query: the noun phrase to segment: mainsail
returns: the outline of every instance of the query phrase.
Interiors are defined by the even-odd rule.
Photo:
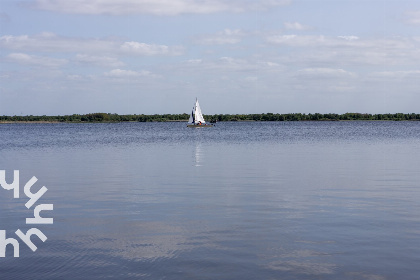
[[[196,124],[200,123],[204,124],[205,122],[205,121],[202,114],[200,106],[198,102],[198,99],[196,99],[196,102],[194,106],[188,122],[188,123],[192,124]]]

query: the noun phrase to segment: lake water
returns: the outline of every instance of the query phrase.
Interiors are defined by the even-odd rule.
[[[0,279],[317,279],[420,279],[420,122],[232,122],[218,124],[212,128],[190,129],[183,123],[50,124],[0,124],[0,170],[6,170],[7,182],[13,181],[13,170],[20,170],[20,198],[13,199],[13,191],[0,189],[0,230],[6,230],[6,236],[21,240],[13,233],[19,228],[24,232],[33,227],[40,229],[48,238],[44,243],[35,236],[31,239],[38,248],[34,253],[21,241],[19,258],[13,258],[13,246],[7,245],[5,258],[0,258]],[[28,200],[23,191],[23,186],[33,176],[39,178],[33,189],[45,186],[49,189],[37,203],[54,204],[54,211],[41,211],[41,216],[55,218],[52,225],[26,225],[25,218],[33,217],[33,208],[28,210],[24,205]]]

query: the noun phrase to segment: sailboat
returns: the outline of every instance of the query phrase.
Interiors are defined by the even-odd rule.
[[[211,124],[207,124],[204,119],[202,114],[200,106],[198,102],[198,100],[196,97],[196,101],[191,113],[190,116],[187,126],[188,127],[212,127],[213,125]]]

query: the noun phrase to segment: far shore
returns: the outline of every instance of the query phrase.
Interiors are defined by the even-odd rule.
[[[81,124],[101,123],[137,123],[140,121],[95,121],[89,122],[83,121],[77,122],[70,122],[66,121],[62,122],[58,121],[0,121],[0,124],[49,124],[54,124],[63,123],[70,124],[68,123]],[[170,120],[168,121],[148,121],[151,122],[188,122],[188,120]]]
[[[317,113],[289,113],[285,114],[273,113],[262,113],[258,114],[224,114],[204,115],[204,119],[208,122],[216,122],[235,121],[239,122],[248,121],[335,121],[420,121],[420,114],[416,113],[391,113],[381,114],[359,113],[346,113],[342,114],[330,113],[325,114]],[[149,115],[139,114],[123,115],[107,113],[90,113],[81,115],[77,114],[60,116],[35,116],[31,115],[27,116],[0,116],[0,123],[37,123],[41,124],[52,123],[112,123],[135,122],[187,122],[191,115],[185,113],[179,114],[159,114]]]
[[[52,123],[61,123],[57,121],[0,121],[0,124],[11,124],[20,123],[24,124],[29,123],[34,124],[39,123],[37,124]]]
[[[71,122],[63,121],[65,122],[53,121],[0,121],[0,125],[3,124],[96,124],[119,123],[158,123],[167,122],[165,123],[176,122],[176,123],[183,122],[187,124],[188,120],[167,120],[165,121],[149,121],[145,122],[133,121],[101,121],[83,122],[85,121],[79,122]],[[420,121],[420,120],[416,119],[417,120],[309,120],[287,121],[259,121],[262,122],[347,122],[360,121],[373,122],[396,121],[406,121],[411,122]],[[229,121],[218,121],[221,122],[258,122],[254,120],[231,120]],[[207,122],[210,123],[212,122]]]

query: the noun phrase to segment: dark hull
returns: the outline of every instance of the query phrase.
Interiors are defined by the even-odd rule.
[[[213,127],[213,124],[200,124],[202,125],[194,124],[188,124],[187,127],[196,128],[212,127]]]

